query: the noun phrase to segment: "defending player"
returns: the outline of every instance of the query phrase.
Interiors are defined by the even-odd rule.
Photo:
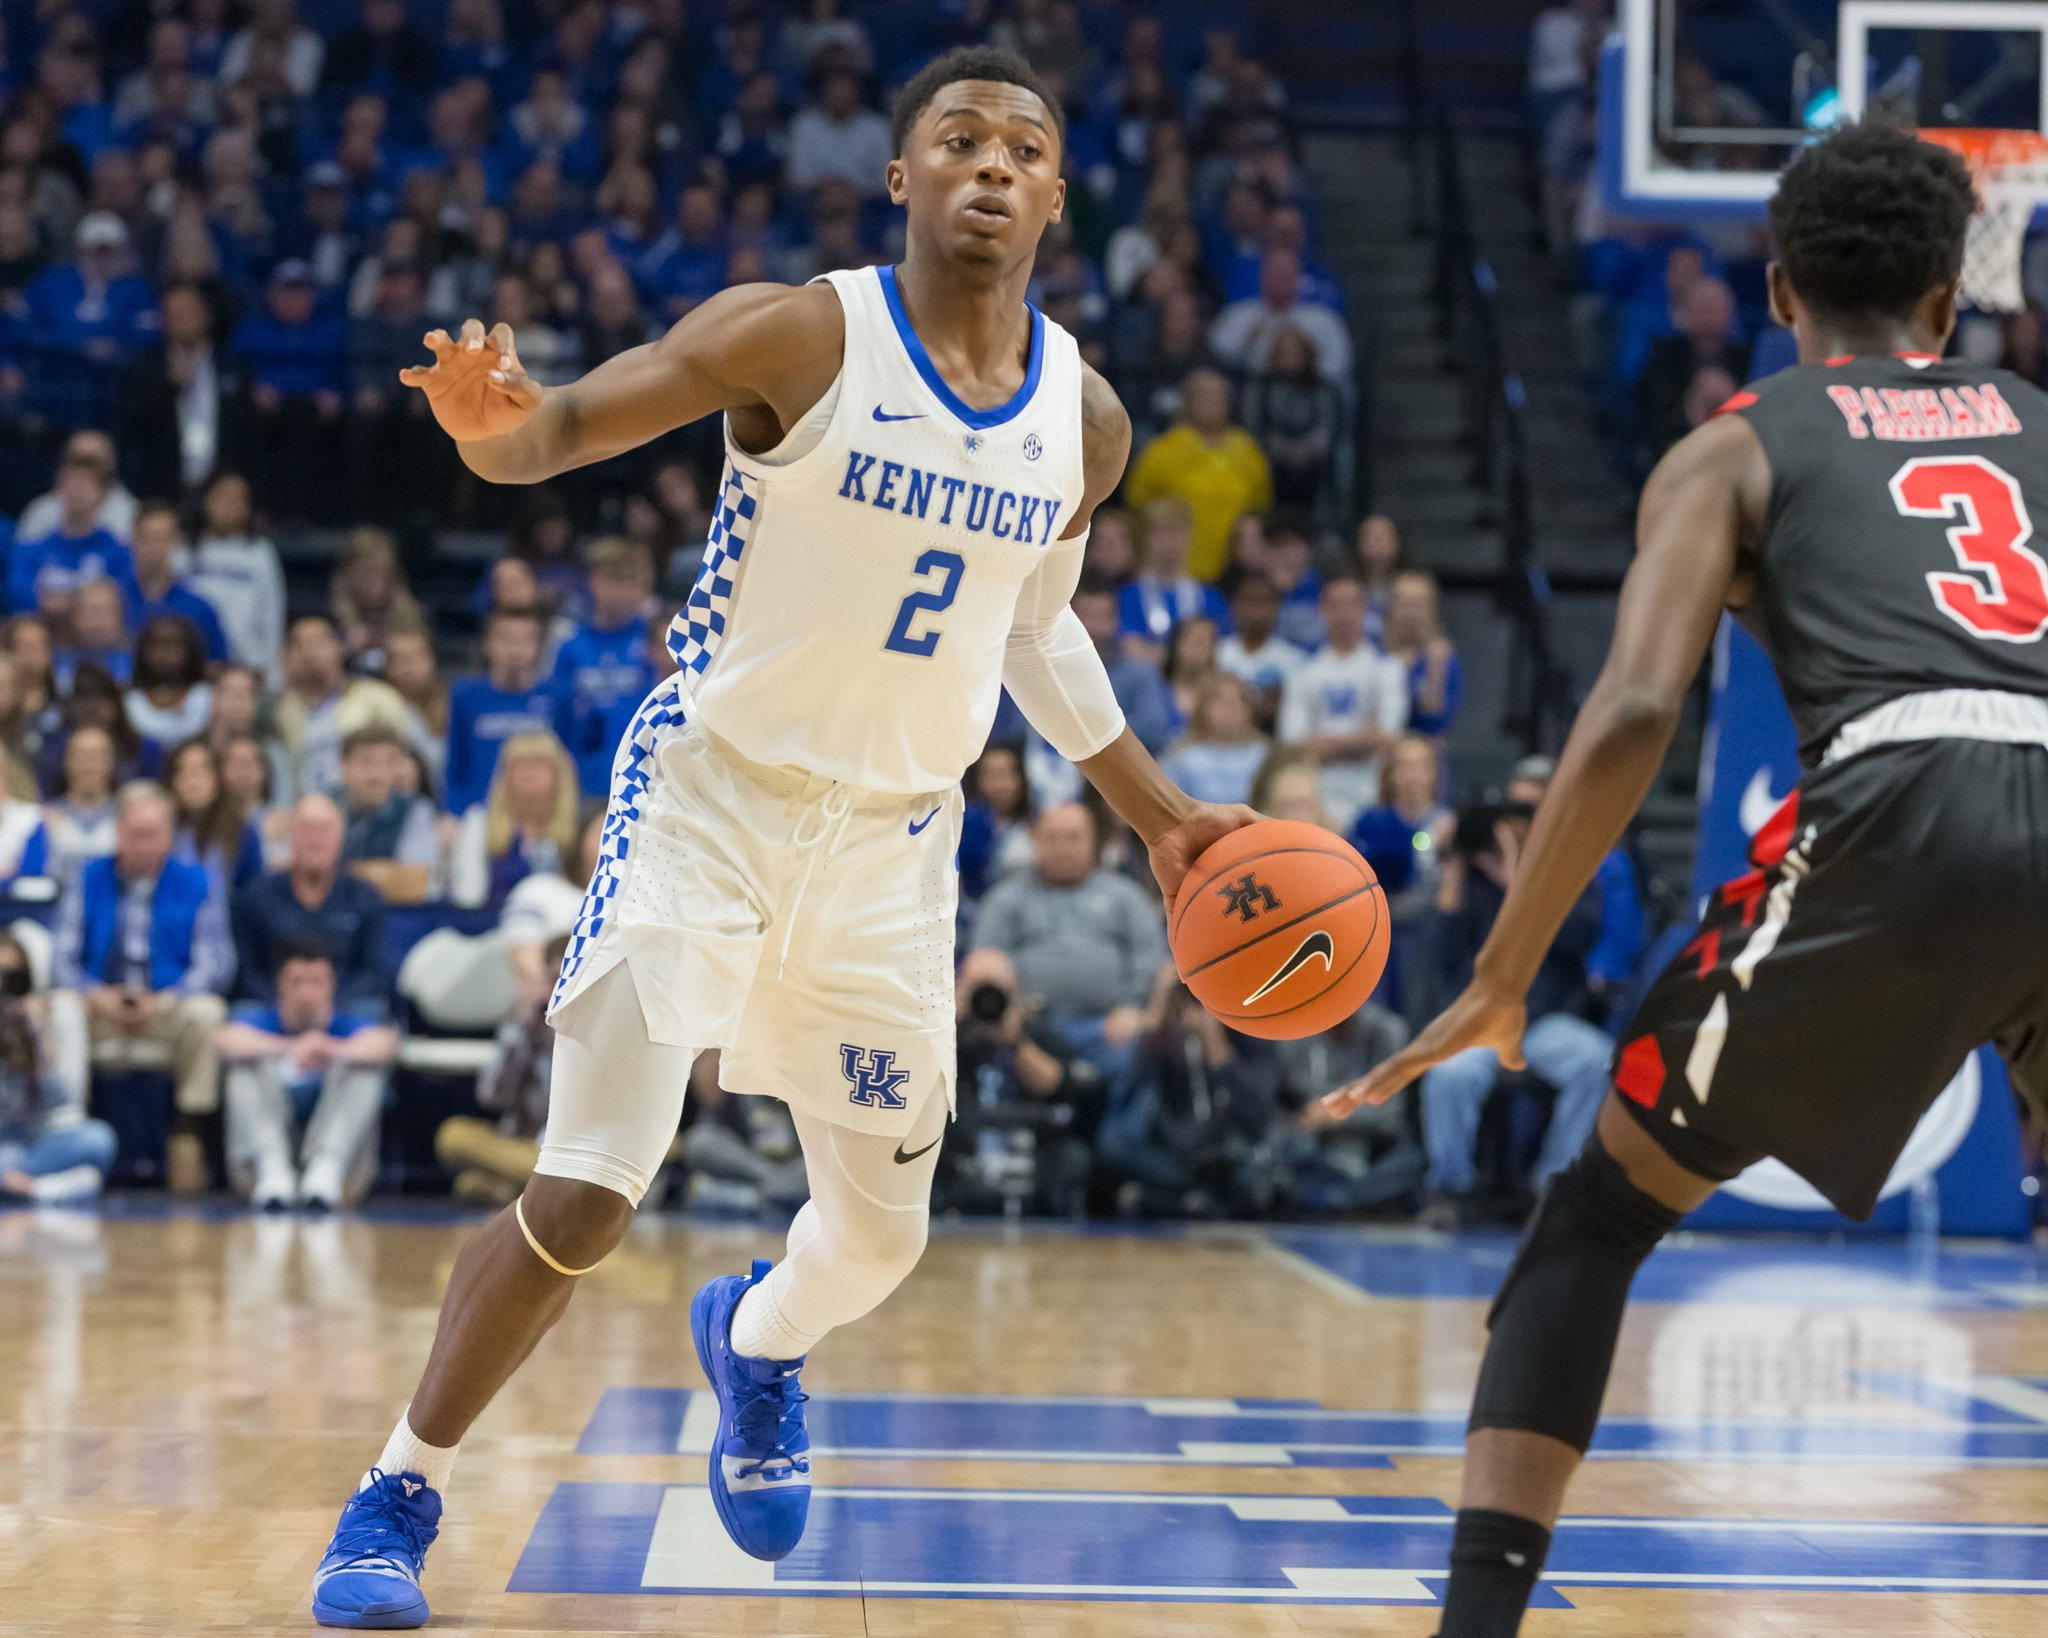
[[[720,1047],[726,1085],[789,1102],[812,1186],[779,1265],[712,1281],[692,1302],[691,1330],[722,1411],[709,1477],[721,1519],[743,1550],[774,1560],[799,1540],[810,1490],[799,1368],[817,1340],[879,1304],[918,1260],[954,1073],[952,979],[960,777],[985,740],[1002,685],[1144,839],[1168,894],[1200,850],[1254,815],[1195,804],[1169,783],[1124,724],[1089,636],[1069,609],[1091,512],[1118,484],[1129,446],[1129,418],[1068,337],[1023,300],[1041,233],[1062,211],[1062,112],[1021,58],[970,48],[928,65],[899,99],[888,188],[908,212],[905,261],[793,287],[737,287],[564,389],[543,391],[522,374],[507,331],[430,335],[434,364],[407,371],[474,472],[495,482],[532,483],[635,447],[696,418],[724,411],[729,453],[704,567],[668,639],[681,669],[647,699],[618,751],[602,855],[552,1002],[558,1034],[547,1139],[523,1197],[470,1241],[456,1262],[425,1375],[383,1453],[347,1507],[315,1582],[315,1616],[331,1626],[416,1626],[428,1618],[418,1579],[459,1439],[565,1308],[576,1279],[614,1249],[669,1148],[695,1052]]]
[[[1751,1161],[1776,1155],[1851,1216],[1865,1218],[1918,1119],[1977,1045],[1995,1040],[2021,1086],[2039,1101],[2048,1088],[2048,575],[2030,517],[2048,506],[2048,397],[2008,372],[1939,358],[1952,329],[1972,186],[1954,155],[1896,130],[1850,129],[1803,153],[1772,202],[1772,309],[1796,334],[1801,364],[1743,392],[1663,460],[1642,496],[1638,558],[1623,589],[1611,653],[1573,731],[1473,983],[1406,1051],[1328,1101],[1338,1110],[1384,1100],[1431,1065],[1476,1046],[1518,1063],[1525,990],[1557,928],[1650,787],[1724,606],[1770,651],[1798,727],[1808,776],[1753,841],[1752,872],[1718,889],[1695,939],[1653,988],[1614,1056],[1613,1085],[1585,1151],[1548,1186],[1494,1307],[1471,1422],[1441,1638],[1504,1638],[1518,1630],[1566,1490],[1593,1433],[1632,1276],[1664,1234]]]

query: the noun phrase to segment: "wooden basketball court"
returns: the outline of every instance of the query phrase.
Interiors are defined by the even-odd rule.
[[[942,1228],[914,1281],[872,1319],[829,1340],[809,1370],[819,1491],[805,1545],[772,1569],[733,1554],[703,1500],[705,1404],[685,1322],[696,1284],[778,1244],[753,1228],[648,1219],[581,1291],[567,1318],[466,1443],[427,1576],[437,1627],[479,1633],[814,1635],[818,1638],[1117,1638],[1432,1633],[1457,1479],[1456,1433],[1509,1240],[1276,1228],[1114,1233]],[[1608,1406],[1615,1419],[1576,1493],[1529,1633],[1742,1638],[1825,1632],[2029,1638],[2048,1627],[2048,1270],[2030,1248],[1700,1241],[1663,1250],[1646,1270]],[[120,1206],[106,1213],[0,1214],[0,1271],[9,1297],[0,1349],[0,1629],[14,1635],[307,1633],[309,1579],[342,1497],[381,1443],[423,1360],[448,1265],[476,1217],[382,1213],[326,1222]]]

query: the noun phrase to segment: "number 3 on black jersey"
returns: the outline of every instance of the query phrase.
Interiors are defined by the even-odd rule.
[[[2048,564],[2029,544],[2034,530],[2019,483],[2007,471],[1981,455],[1956,455],[1910,459],[1890,480],[1890,493],[1901,516],[1952,520],[1946,536],[1959,566],[1974,573],[1935,571],[1925,577],[1940,610],[1978,638],[2029,644],[2048,634]]]

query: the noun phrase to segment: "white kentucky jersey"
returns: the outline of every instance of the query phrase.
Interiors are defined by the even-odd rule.
[[[1083,504],[1082,367],[1073,337],[1033,309],[1026,378],[1010,401],[989,410],[970,409],[945,383],[908,320],[890,267],[827,274],[845,310],[844,360],[834,387],[773,451],[750,455],[727,437],[727,460],[706,557],[694,589],[670,630],[683,711],[755,764],[793,767],[880,793],[909,794],[952,786],[981,751],[997,708],[1006,644],[1022,585]]]

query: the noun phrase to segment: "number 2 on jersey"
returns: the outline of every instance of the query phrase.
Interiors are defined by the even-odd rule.
[[[913,636],[910,629],[913,619],[920,613],[941,613],[952,605],[965,566],[964,559],[952,551],[934,548],[923,553],[914,564],[914,573],[921,579],[936,570],[944,576],[936,590],[912,592],[900,604],[893,626],[884,646],[887,650],[919,657],[931,657],[942,634],[934,628]]]
[[[2019,484],[2007,471],[1980,455],[1917,458],[1906,463],[1889,482],[1892,498],[1902,516],[1948,520],[1953,523],[1946,536],[1960,568],[1976,573],[1934,571],[1926,576],[1936,606],[1974,635],[1992,641],[2031,643],[2048,634],[2048,563],[2028,545],[2034,531]]]

